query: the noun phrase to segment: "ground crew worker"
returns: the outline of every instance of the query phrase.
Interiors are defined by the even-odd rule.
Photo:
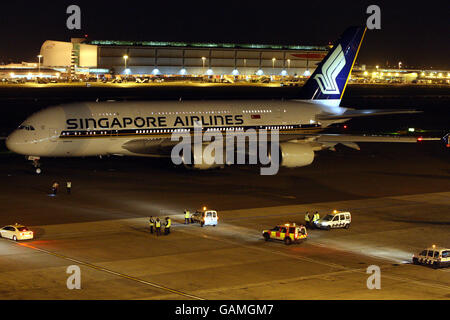
[[[67,194],[71,194],[71,181],[68,181],[66,182]]]
[[[155,221],[153,217],[151,216],[149,220],[150,232],[152,234],[153,234],[153,230],[155,225]]]
[[[319,220],[320,218],[320,217],[317,211],[316,211],[314,215],[313,216],[313,221],[312,219],[313,225],[315,228],[315,222]]]
[[[157,236],[161,235],[161,222],[159,218],[156,218],[155,226],[156,230],[156,234]]]
[[[170,234],[171,220],[169,217],[166,217],[165,231],[165,235],[166,235]]]
[[[317,221],[320,220],[320,216],[318,212],[316,210],[315,215],[318,217],[316,219]]]
[[[186,208],[185,213],[185,224],[189,224],[190,220],[190,213]]]
[[[309,214],[309,212],[306,212],[305,217],[305,224],[308,228],[310,225],[310,219],[311,221]]]
[[[56,195],[58,190],[59,184],[55,181],[52,186],[52,194],[55,195]]]

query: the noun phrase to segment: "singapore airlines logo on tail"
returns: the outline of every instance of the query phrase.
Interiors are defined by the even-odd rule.
[[[340,92],[337,84],[336,79],[338,75],[345,65],[346,61],[340,43],[337,48],[333,52],[331,55],[323,65],[321,71],[322,74],[318,74],[313,78],[317,81],[322,93],[325,94],[339,94]]]

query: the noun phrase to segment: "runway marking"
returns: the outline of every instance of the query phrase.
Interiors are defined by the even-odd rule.
[[[189,298],[197,300],[206,300],[200,297],[170,288],[151,282],[134,277],[118,272],[101,267],[93,264],[68,257],[64,255],[53,252],[33,246],[29,244],[23,243],[14,243],[16,244],[25,247],[48,254],[82,265],[104,272],[118,276],[127,279],[162,290]]]

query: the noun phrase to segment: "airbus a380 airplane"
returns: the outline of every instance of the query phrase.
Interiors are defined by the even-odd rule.
[[[257,100],[249,101],[178,101],[77,103],[47,108],[34,114],[24,121],[6,140],[6,145],[11,151],[28,156],[34,163],[40,173],[38,161],[40,157],[70,157],[116,155],[153,157],[170,156],[170,151],[175,144],[171,139],[171,133],[182,131],[193,132],[194,122],[201,122],[204,130],[208,129],[223,132],[237,132],[252,128],[257,131],[261,129],[278,129],[281,166],[294,167],[306,166],[312,163],[315,151],[332,148],[339,143],[358,149],[357,142],[417,142],[415,138],[380,137],[341,135],[326,135],[318,133],[333,123],[343,122],[355,117],[414,112],[410,110],[354,110],[339,106],[366,30],[361,27],[351,27],[346,30],[321,63],[302,89],[306,100],[274,101]],[[201,169],[206,169],[216,166],[200,163],[192,166]]]

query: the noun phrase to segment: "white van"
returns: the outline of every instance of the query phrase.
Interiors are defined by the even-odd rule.
[[[218,222],[218,216],[217,211],[213,210],[202,210],[194,213],[191,217],[191,222],[199,222],[202,228],[205,225],[209,225],[216,226]]]
[[[314,222],[315,226],[318,228],[329,230],[332,228],[344,228],[348,229],[350,227],[351,221],[351,216],[350,212],[340,212],[336,210],[335,210],[330,214],[329,214]]]

